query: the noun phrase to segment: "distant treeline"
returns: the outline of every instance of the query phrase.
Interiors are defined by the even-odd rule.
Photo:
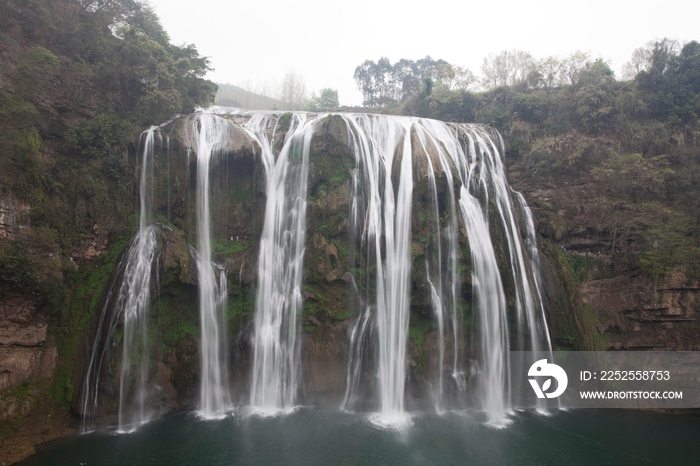
[[[230,84],[218,84],[219,88],[215,98],[216,105],[235,107],[253,110],[294,110],[325,111],[339,107],[338,91],[328,88],[322,89],[318,96],[314,93],[309,96],[306,89],[304,78],[293,70],[289,70],[285,75],[281,84],[265,84],[254,86],[249,82],[244,83],[243,87]]]
[[[636,50],[624,69],[624,81],[618,81],[608,63],[601,59],[593,59],[586,53],[577,51],[564,58],[550,56],[537,60],[525,51],[507,51],[485,58],[480,79],[470,71],[430,57],[415,61],[404,59],[392,64],[385,57],[376,62],[367,60],[356,68],[354,76],[358,88],[363,94],[365,107],[385,108],[389,112],[411,114],[453,121],[475,121],[489,123],[502,128],[517,119],[537,124],[547,133],[568,131],[572,127],[594,135],[616,121],[644,118],[656,119],[672,125],[681,125],[697,121],[700,114],[700,44],[695,41],[680,46],[677,41],[664,39],[651,42]]]
[[[254,110],[275,110],[281,108],[280,102],[276,99],[265,95],[258,94],[254,92],[246,90],[241,87],[235,85],[218,83],[218,90],[215,99],[215,103],[222,106],[233,107]]]

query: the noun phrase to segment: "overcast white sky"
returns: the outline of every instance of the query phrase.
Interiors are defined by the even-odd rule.
[[[486,1],[432,0],[419,2],[370,0],[356,0],[336,3],[326,0],[149,0],[174,44],[194,43],[201,55],[210,57],[214,71],[206,76],[211,80],[239,85],[247,79],[254,83],[280,81],[290,67],[304,77],[309,92],[328,87],[339,90],[340,103],[344,105],[360,105],[362,98],[353,81],[354,68],[367,59],[377,60],[384,55],[394,62],[402,58],[415,60],[429,55],[434,59],[443,59],[454,65],[466,66],[479,75],[484,56],[506,50],[524,50],[539,58],[549,55],[565,56],[576,50],[589,51],[593,58],[602,57],[610,62],[618,77],[634,49],[655,38],[669,37],[684,42],[700,39],[700,2],[696,0],[634,1],[609,0],[567,1]]]

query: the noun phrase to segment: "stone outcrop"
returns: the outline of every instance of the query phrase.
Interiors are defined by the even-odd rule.
[[[37,314],[34,303],[26,298],[17,296],[4,299],[0,304],[0,390],[15,386],[25,381],[39,382],[45,380],[51,379],[57,363],[58,354],[55,346],[47,342],[47,327],[41,316]]]
[[[696,280],[688,280],[683,273],[678,272],[654,280],[640,274],[627,274],[605,279],[587,280],[581,284],[580,293],[582,301],[595,315],[595,330],[606,337],[608,349],[687,351],[700,350],[700,328],[698,324],[698,312],[700,308],[700,282]]]
[[[0,199],[0,238],[5,239],[10,239],[20,233],[27,230],[29,226],[28,221],[30,206],[25,202],[16,200],[11,197]]]

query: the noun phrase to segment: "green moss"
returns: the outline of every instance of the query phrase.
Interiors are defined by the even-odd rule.
[[[591,346],[590,350],[595,351],[606,351],[609,347],[609,343],[604,334],[602,334],[598,331],[597,324],[597,319],[595,310],[589,304],[585,303],[583,305],[582,320],[582,324],[584,328],[584,333],[587,337]]]
[[[224,240],[224,241],[213,239],[212,242],[212,257],[214,258],[228,256],[232,256],[238,253],[247,248],[251,245],[248,241],[240,240]]]
[[[279,118],[277,124],[277,132],[285,132],[289,129],[293,116],[294,115],[290,112],[284,112]]]
[[[345,242],[334,239],[330,241],[335,245],[340,256],[339,259],[342,263],[346,263],[347,260],[349,256],[349,252],[345,246]]]
[[[569,273],[574,277],[576,285],[578,285],[587,279],[596,270],[597,264],[600,260],[594,257],[581,254],[568,254],[560,250],[559,253],[560,263],[568,269]]]
[[[17,153],[22,156],[30,154],[35,154],[40,152],[43,146],[43,142],[41,136],[36,128],[30,128],[32,129],[16,130],[11,133],[11,138],[15,146]]]
[[[303,285],[303,289],[314,297],[307,299],[303,301],[302,317],[305,318],[311,315],[318,315],[325,312],[323,311],[327,306],[329,301],[324,292],[318,285],[307,283]]]
[[[316,225],[315,230],[319,233],[323,235],[328,237],[333,236],[337,233],[339,227],[347,217],[347,212],[340,212],[335,214],[328,217],[319,216],[315,219],[316,221]],[[335,244],[338,246],[338,243]]]
[[[428,234],[416,238],[417,240],[418,241],[422,243],[427,243],[430,239],[431,235],[429,232]]]
[[[243,286],[244,287],[238,287],[238,294],[234,296],[229,296],[227,303],[227,319],[230,325],[239,318],[248,316],[253,312],[255,305],[255,293],[247,287]]]
[[[423,353],[422,346],[426,335],[431,328],[433,324],[431,320],[421,318],[417,318],[412,320],[409,326],[409,336],[414,342],[417,346],[422,356]]]
[[[412,339],[418,348],[419,354],[418,361],[413,368],[414,373],[417,375],[426,367],[427,354],[423,350],[423,344],[427,334],[431,329],[433,324],[431,320],[426,319],[419,316],[413,315],[409,325],[409,338]]]
[[[124,326],[120,326],[114,329],[114,338],[117,343],[120,343],[123,338],[124,334]]]
[[[320,314],[320,307],[318,302],[310,300],[305,300],[303,303],[302,314],[302,318],[306,318],[311,315],[315,315]]]
[[[347,309],[347,310],[343,312],[339,312],[328,309],[326,313],[329,317],[337,321],[341,321],[346,320],[353,316],[355,313],[353,309]]]
[[[324,316],[336,321],[340,321],[348,319],[354,314],[355,310],[350,308],[344,308],[338,309],[331,306],[327,291],[317,284],[313,283],[305,283],[302,288],[307,292],[313,296],[308,299],[305,299],[303,303],[302,318],[305,318],[311,315]]]
[[[566,287],[568,298],[571,306],[575,308],[576,292],[578,285],[576,274],[573,268],[570,264],[565,253],[560,249],[557,250],[557,255]]]
[[[344,183],[348,178],[350,173],[354,168],[354,163],[348,163],[342,164],[336,164],[337,168],[335,172],[331,174],[328,178],[328,184],[332,185],[336,185]]]

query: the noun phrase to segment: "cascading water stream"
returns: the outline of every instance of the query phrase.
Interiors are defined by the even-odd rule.
[[[433,255],[438,258],[434,260],[432,275],[430,265],[426,259],[427,276],[431,292],[431,302],[438,326],[438,346],[439,350],[438,371],[438,388],[435,398],[435,409],[441,413],[444,409],[444,380],[443,373],[448,322],[452,328],[452,344],[453,348],[451,377],[458,391],[462,391],[465,387],[463,371],[459,370],[460,320],[457,316],[459,275],[457,233],[458,227],[458,219],[456,214],[454,181],[450,175],[452,166],[444,149],[455,138],[441,133],[446,127],[437,125],[437,133],[430,120],[416,128],[416,133],[426,158],[428,170],[428,178],[432,195],[431,202],[435,220],[435,234],[432,235]],[[447,204],[444,214],[446,218],[441,223],[437,184],[431,154],[436,156],[447,187]],[[446,247],[445,255],[447,260],[443,262],[443,242]],[[435,280],[430,279],[435,276]]]
[[[142,133],[143,144],[140,189],[140,214],[139,231],[131,242],[118,267],[117,277],[111,285],[100,317],[83,388],[83,431],[89,430],[88,422],[98,408],[98,388],[103,364],[108,347],[120,318],[123,317],[122,353],[119,382],[118,432],[131,432],[152,417],[147,406],[149,396],[147,384],[149,372],[148,319],[153,285],[158,281],[155,271],[158,254],[157,236],[160,226],[150,225],[151,219],[154,138],[156,126]],[[132,382],[132,375],[135,371],[135,382]],[[99,337],[105,335],[105,340]]]
[[[118,432],[130,432],[151,418],[147,410],[148,392],[147,384],[149,368],[148,315],[151,300],[152,274],[157,246],[156,226],[148,226],[141,229],[136,239],[135,247],[129,254],[122,284],[119,294],[117,306],[124,309],[124,326],[119,391],[119,425]],[[134,363],[136,366],[135,405],[131,414],[127,413],[129,386]],[[136,356],[138,362],[133,361]]]
[[[225,307],[227,290],[226,285],[225,269],[218,270],[219,278],[212,261],[210,204],[210,167],[212,158],[225,146],[228,140],[231,122],[209,113],[200,113],[194,118],[190,146],[195,149],[197,160],[197,251],[195,257],[197,262],[201,337],[200,349],[201,365],[200,394],[200,408],[197,414],[206,419],[213,419],[222,417],[230,406],[226,357]]]
[[[376,268],[375,279],[376,294],[374,298],[375,320],[378,347],[377,368],[379,387],[379,412],[372,418],[375,423],[402,426],[409,421],[404,412],[404,392],[406,376],[406,350],[409,318],[410,262],[410,221],[413,185],[412,175],[411,122],[409,118],[389,118],[365,115],[346,115],[345,119],[358,173],[353,182],[351,212],[364,212],[364,220],[354,214],[352,229],[360,229],[361,246],[366,250],[368,258]],[[353,339],[361,343],[367,324],[367,317],[363,316],[357,322],[358,327],[353,330]],[[398,170],[398,191],[394,191],[392,176]],[[349,392],[345,398],[345,404],[356,396]],[[364,301],[371,302],[373,297],[368,295]]]
[[[280,121],[273,115],[257,115],[247,123],[246,128],[258,142],[261,148],[267,183],[267,200],[258,263],[258,285],[255,309],[250,404],[254,411],[263,415],[270,415],[290,410],[295,406],[299,379],[299,348],[297,318],[301,311],[302,301],[301,288],[305,245],[308,166],[310,143],[315,124],[306,120],[306,115],[300,114],[292,117],[279,154],[275,159],[275,134]]]

